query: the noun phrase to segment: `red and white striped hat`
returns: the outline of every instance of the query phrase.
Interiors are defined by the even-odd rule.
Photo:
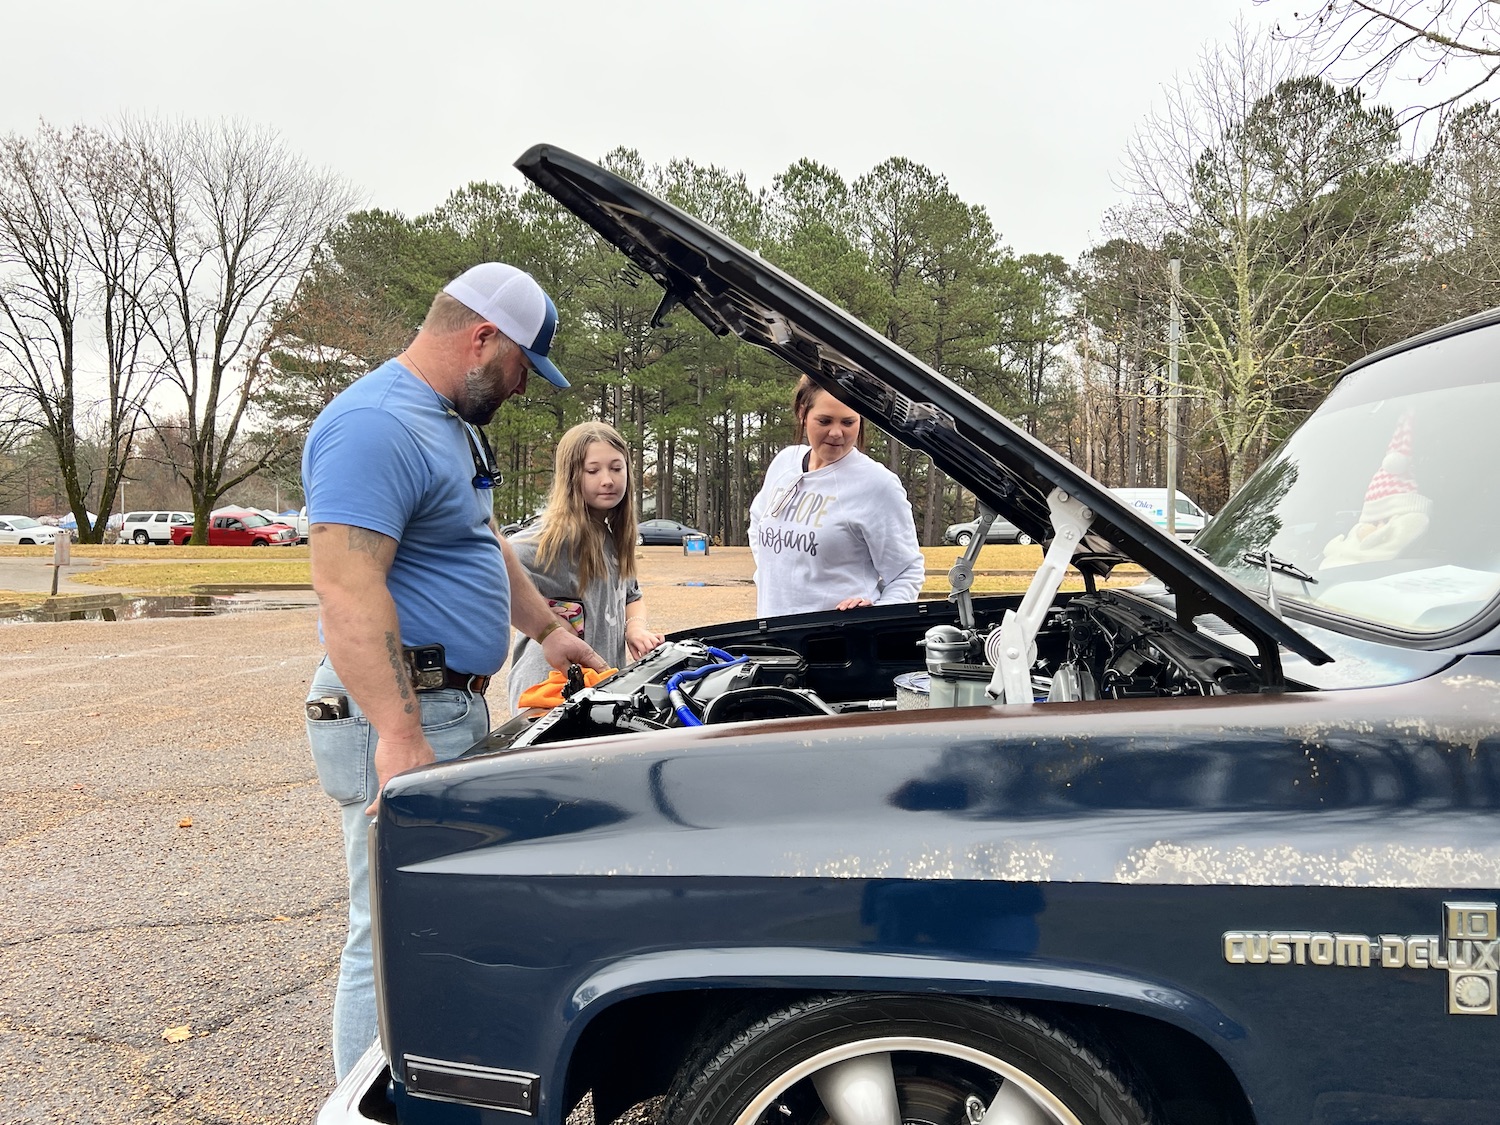
[[[1381,465],[1372,478],[1366,492],[1360,518],[1363,523],[1377,523],[1404,514],[1429,512],[1431,501],[1420,494],[1412,474],[1412,435],[1411,416],[1409,411],[1401,417],[1391,438]]]

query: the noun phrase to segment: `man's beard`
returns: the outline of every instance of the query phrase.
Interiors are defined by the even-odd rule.
[[[502,357],[497,356],[491,363],[472,369],[465,375],[463,387],[455,398],[454,407],[460,418],[469,423],[481,426],[488,424],[497,412],[500,406],[510,395],[501,361]]]

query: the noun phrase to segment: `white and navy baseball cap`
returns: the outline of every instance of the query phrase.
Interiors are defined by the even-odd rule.
[[[515,267],[495,261],[474,266],[444,287],[444,292],[495,325],[525,353],[533,369],[560,389],[571,385],[547,355],[556,330],[557,314],[554,303],[530,275]]]

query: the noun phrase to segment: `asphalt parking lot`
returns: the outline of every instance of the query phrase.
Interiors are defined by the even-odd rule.
[[[0,624],[0,1123],[310,1123],[332,1082],[327,1032],[346,901],[334,808],[317,787],[303,734],[301,702],[319,651],[312,609],[286,609],[200,618]],[[643,584],[653,624],[664,631],[750,615],[754,605],[747,550],[715,548],[709,558],[652,547],[641,552]]]

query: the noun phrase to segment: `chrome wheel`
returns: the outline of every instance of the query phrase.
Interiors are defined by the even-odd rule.
[[[956,544],[964,548],[972,542],[973,534],[967,531],[963,531],[958,533],[955,538]]]
[[[717,1054],[699,1072],[679,1075],[661,1116],[666,1125],[1097,1125],[1147,1122],[1141,1099],[1117,1067],[1041,1018],[997,1003],[904,995],[819,997],[788,1007],[746,1028],[731,1029]]]
[[[1081,1119],[1040,1083],[1020,1069],[993,1056],[940,1040],[893,1038],[862,1041],[822,1053],[787,1072],[782,1081],[764,1091],[735,1120],[735,1125],[754,1125],[790,1116],[833,1125],[1082,1125]],[[817,1095],[817,1104],[809,1105],[805,1094],[799,1098],[793,1088],[805,1078]],[[787,1112],[798,1101],[803,1103],[803,1113]]]
[[[146,545],[149,541],[149,537],[146,531],[141,529],[137,529],[132,536],[134,542],[139,545]]]

